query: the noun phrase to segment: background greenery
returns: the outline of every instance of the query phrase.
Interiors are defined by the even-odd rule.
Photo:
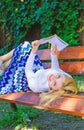
[[[71,45],[79,45],[79,36],[78,27],[81,22],[83,22],[84,21],[80,19],[79,14],[80,16],[80,12],[83,8],[83,5],[81,1],[77,0],[72,0],[74,1],[68,0],[69,1],[64,0],[60,1],[62,0],[25,0],[3,0],[1,1],[0,2],[0,10],[1,14],[0,15],[0,29],[4,29],[5,31],[6,46],[2,49],[0,50],[0,54],[1,54],[5,51],[6,53],[9,49],[11,45],[12,47],[10,48],[13,48],[19,44],[21,42],[25,40],[33,40],[32,36],[30,38],[30,35],[37,35],[36,34],[36,32],[34,33],[35,26],[36,28],[40,30],[39,35],[39,39],[41,36],[41,38],[45,37],[50,36],[56,33],[60,37]],[[30,29],[33,33],[30,33]],[[0,44],[2,44],[1,41]],[[33,26],[33,30],[32,28]],[[38,33],[38,30],[37,32]]]

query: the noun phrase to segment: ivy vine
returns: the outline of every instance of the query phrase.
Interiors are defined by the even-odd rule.
[[[56,34],[71,45],[79,45],[79,32],[77,32],[80,19],[80,12],[83,8],[83,4],[78,0],[72,0],[74,1],[68,0],[69,1],[63,0],[39,0],[41,1],[35,0],[13,0],[15,1],[9,0],[2,0],[0,3],[0,12],[2,12],[0,16],[0,21],[3,21],[3,24],[0,24],[0,28],[4,28],[6,31],[6,42],[7,44],[6,49],[7,47],[7,46],[12,44],[14,48],[16,46],[25,39],[26,36],[29,30],[30,29],[37,23],[41,25],[41,32],[40,37],[46,37],[51,35]],[[0,44],[2,44],[1,42]]]

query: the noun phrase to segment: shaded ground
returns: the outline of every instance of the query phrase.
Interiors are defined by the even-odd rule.
[[[26,128],[22,127],[21,129],[16,129],[19,130],[84,130],[84,119],[78,118],[80,117],[76,117],[69,115],[67,115],[59,113],[55,113],[48,111],[44,110],[40,116],[35,119],[32,119],[31,122],[28,122],[28,127]],[[2,129],[0,129],[1,130],[16,130],[14,126],[13,128],[11,123],[10,126],[6,128]],[[6,103],[3,108],[3,110],[7,108],[8,109],[7,103]],[[0,118],[5,115],[0,111]],[[0,109],[3,105],[0,104]]]
[[[72,116],[67,116],[67,117],[63,114],[55,114],[51,112],[47,111],[42,115],[41,115],[37,121],[38,122],[40,122],[42,126],[42,129],[40,130],[84,130],[84,120],[80,120],[78,117],[77,119],[72,117]],[[72,121],[71,119],[72,118]]]

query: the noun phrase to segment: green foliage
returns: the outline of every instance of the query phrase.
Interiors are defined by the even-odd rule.
[[[68,0],[69,1],[63,0],[39,0],[41,1],[35,0],[22,0],[24,1],[18,0],[13,0],[15,1],[9,0],[2,0],[0,3],[0,12],[2,12],[0,15],[0,20],[2,24],[0,24],[0,28],[4,28],[6,31],[6,40],[7,44],[12,44],[13,46],[13,48],[18,45],[18,44],[24,40],[31,40],[33,39],[28,39],[27,36],[29,29],[30,29],[37,23],[41,25],[41,32],[40,36],[42,37],[46,37],[56,33],[58,35],[64,40],[70,44],[71,45],[78,45],[79,43],[79,35],[77,31],[79,23],[80,18],[79,17],[80,10],[83,9],[83,4],[78,0],[72,0],[74,1]]]
[[[0,113],[1,111],[4,116],[2,116],[2,118],[0,120],[0,128],[6,128],[8,126],[12,126],[10,127],[18,126],[16,128],[23,126],[27,126],[29,122],[30,124],[31,120],[35,119],[33,118],[38,118],[38,117],[41,113],[41,111],[31,107],[26,107],[22,106],[24,107],[18,106],[18,111],[9,110],[8,108],[0,110]]]
[[[78,91],[79,92],[84,92],[84,74],[80,75],[73,75],[74,80],[75,79]]]

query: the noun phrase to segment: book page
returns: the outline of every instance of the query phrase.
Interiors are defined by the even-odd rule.
[[[56,45],[58,50],[60,51],[64,49],[64,48],[68,46],[68,44],[55,34],[56,35],[51,36],[46,38],[40,39],[41,44],[50,43],[52,45]]]

